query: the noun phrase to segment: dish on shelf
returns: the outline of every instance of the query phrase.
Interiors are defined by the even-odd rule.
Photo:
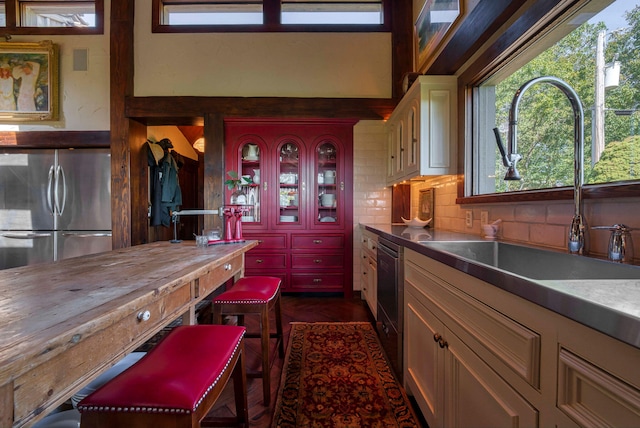
[[[320,222],[336,222],[336,219],[333,217],[329,216],[325,216],[320,219]]]
[[[298,217],[293,215],[281,215],[280,217],[280,221],[283,222],[294,222],[298,221]]]
[[[421,220],[417,217],[414,218],[410,220],[404,219],[406,218],[401,217],[406,226],[416,228],[422,228],[428,225],[432,220],[432,218],[429,219],[425,221]]]
[[[259,157],[257,156],[245,156],[243,159],[247,161],[258,161],[259,159]]]

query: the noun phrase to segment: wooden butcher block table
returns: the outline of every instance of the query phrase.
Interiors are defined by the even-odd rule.
[[[90,381],[153,336],[168,324],[181,316],[184,324],[195,323],[195,305],[228,280],[242,276],[244,267],[244,253],[256,245],[257,241],[199,248],[193,240],[180,243],[159,242],[49,263],[0,271],[0,428],[29,426],[66,400]]]

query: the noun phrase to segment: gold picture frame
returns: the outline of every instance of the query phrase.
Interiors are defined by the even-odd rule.
[[[453,26],[459,19],[462,13],[462,5],[460,0],[426,0],[424,5],[415,23],[416,66],[417,71],[421,73],[424,72],[428,61],[433,55],[438,45]]]
[[[50,41],[43,41],[35,43],[28,43],[12,42],[0,43],[0,123],[32,121],[46,121],[58,119],[58,85],[59,67],[58,46]]]
[[[425,189],[419,189],[418,212],[417,216],[420,220],[425,221],[434,218],[434,204],[435,188],[427,188]],[[434,222],[432,219],[431,225],[434,226]]]

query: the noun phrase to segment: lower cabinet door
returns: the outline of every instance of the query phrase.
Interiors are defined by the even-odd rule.
[[[436,339],[441,335],[444,329],[443,323],[431,312],[415,299],[411,293],[407,293],[405,305],[404,343],[405,367],[404,380],[417,403],[430,428],[438,428],[444,426],[443,418],[444,414],[443,402],[444,386],[444,374],[441,368],[443,355]]]
[[[455,324],[446,315],[435,308],[433,312],[411,293],[406,293],[404,337],[405,343],[405,382],[410,392],[414,397],[430,428],[457,427],[509,427],[514,428],[538,426],[538,411],[532,406],[505,381],[447,326]]]
[[[538,426],[538,412],[464,343],[457,336],[447,329],[444,334],[446,345],[444,355],[445,391],[444,404],[445,412],[445,426],[454,427],[510,427],[514,428]]]

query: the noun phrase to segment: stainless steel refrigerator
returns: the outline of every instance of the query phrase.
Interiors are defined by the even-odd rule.
[[[38,149],[26,150],[0,149],[0,269],[53,261],[112,249],[111,220],[110,151],[106,149]]]

